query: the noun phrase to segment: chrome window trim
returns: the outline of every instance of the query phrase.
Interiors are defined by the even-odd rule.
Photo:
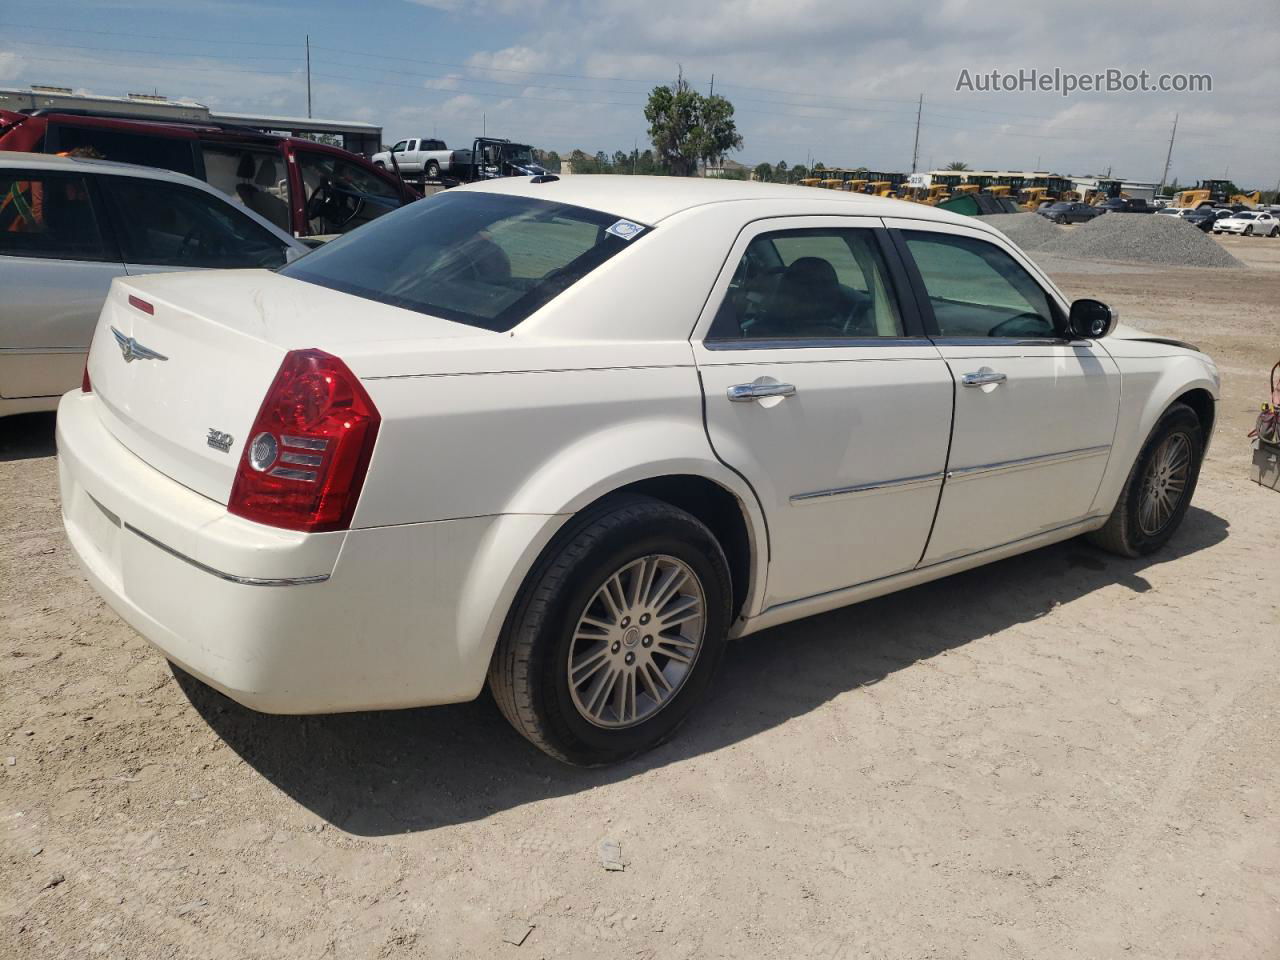
[[[1053,463],[1061,463],[1105,455],[1112,449],[1110,443],[1094,446],[1010,460],[950,469],[946,472],[946,478],[960,480],[981,475],[1010,471]]]
[[[328,580],[330,575],[326,574],[288,578],[266,578],[239,576],[221,571],[186,555],[126,522],[124,527],[145,541],[176,558],[185,562],[202,571],[226,581],[244,585],[273,587],[320,583]]]
[[[794,506],[826,499],[878,492],[890,489],[899,489],[904,487],[921,486],[944,480],[944,473],[940,471],[933,473],[889,480],[872,482],[793,495],[788,499]]]
[[[1086,347],[1092,345],[1093,341],[1067,338],[1010,338],[988,337],[946,337],[939,336],[931,338],[932,342],[939,347],[956,346],[1069,346]]]
[[[892,337],[801,338],[759,339],[743,338],[704,340],[703,344],[706,349],[715,351],[734,350],[790,349],[808,348],[831,349],[844,347],[925,346],[930,345],[929,337],[894,336]]]

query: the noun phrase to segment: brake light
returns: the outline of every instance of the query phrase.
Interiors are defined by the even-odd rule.
[[[358,379],[340,359],[317,349],[292,351],[286,355],[260,409],[241,455],[228,506],[229,513],[264,524],[308,532],[345,529],[350,526],[382,418]]]

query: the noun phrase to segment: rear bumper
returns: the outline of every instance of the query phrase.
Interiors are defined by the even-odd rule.
[[[464,618],[464,606],[477,595],[468,582],[478,560],[497,535],[521,541],[528,518],[494,516],[309,535],[275,529],[231,516],[224,507],[160,474],[123,447],[100,422],[95,395],[75,391],[64,396],[59,407],[57,437],[63,517],[68,539],[91,584],[121,617],[175,663],[245,706],[268,713],[319,713],[427,705],[472,699],[482,687],[493,640],[475,618]]]

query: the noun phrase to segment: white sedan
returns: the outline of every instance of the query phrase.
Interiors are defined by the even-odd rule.
[[[1215,221],[1211,231],[1216,234],[1231,233],[1246,236],[1259,235],[1269,237],[1280,236],[1280,218],[1266,211],[1249,211],[1245,210]]]
[[[698,178],[507,178],[440,194],[391,214],[280,269],[117,279],[90,351],[84,387],[62,398],[57,429],[65,530],[93,586],[166,657],[239,702],[264,712],[301,713],[408,707],[471,700],[487,681],[503,714],[537,747],[576,764],[615,761],[662,741],[708,693],[728,640],[1083,534],[1129,557],[1160,549],[1186,513],[1214,422],[1220,378],[1211,359],[1188,345],[1121,327],[1103,303],[1067,300],[1030,258],[984,222],[889,198]]]

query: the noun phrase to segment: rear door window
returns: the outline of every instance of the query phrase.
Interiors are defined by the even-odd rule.
[[[448,192],[417,202],[363,229],[358,235],[336,239],[280,270],[285,275],[368,299],[496,331],[509,330],[601,264],[643,238],[648,228],[598,211],[524,197],[482,193]]]
[[[33,171],[29,172],[5,171],[0,174],[0,255],[52,259],[97,261],[118,260],[105,241],[86,178],[80,175]]]
[[[76,150],[94,158],[160,168],[197,176],[195,158],[196,143],[193,139],[164,137],[92,126],[81,127],[55,123],[46,139],[47,152],[66,153]]]
[[[126,263],[197,268],[221,268],[278,267],[286,261],[286,244],[221,198],[188,186],[157,180],[113,176],[99,178],[114,212],[114,219]]]
[[[250,149],[234,146],[204,144],[203,150],[207,182],[237,203],[261,215],[283,231],[290,232],[289,194],[285,166],[279,153],[273,150]]]

